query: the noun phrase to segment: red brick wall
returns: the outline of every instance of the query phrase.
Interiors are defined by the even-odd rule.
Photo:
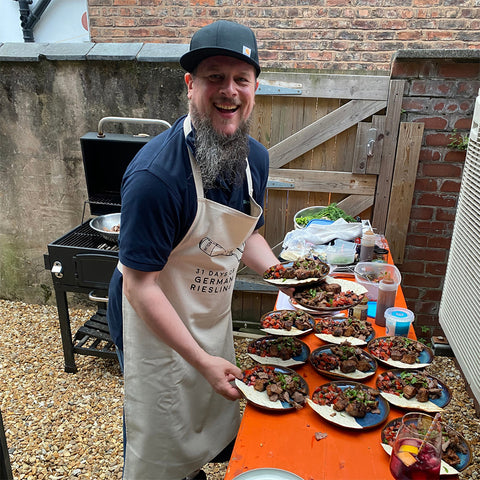
[[[389,71],[393,52],[402,49],[459,49],[480,48],[479,35],[480,27],[479,0],[241,0],[88,0],[88,9],[92,42],[129,42],[188,43],[191,36],[199,27],[221,18],[243,23],[253,28],[257,36],[262,64],[266,68],[291,68],[345,71]]]
[[[453,227],[465,156],[465,152],[453,149],[450,145],[456,136],[469,133],[474,105],[480,86],[480,59],[456,58],[399,58],[393,63],[392,78],[406,79],[406,86],[403,103],[403,121],[423,122],[425,126],[423,141],[420,156],[405,252],[405,262],[399,266],[403,276],[402,284],[408,307],[416,313],[417,335],[426,338],[442,334],[438,321],[438,314]]]

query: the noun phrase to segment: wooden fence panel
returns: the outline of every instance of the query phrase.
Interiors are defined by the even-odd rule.
[[[400,259],[403,251],[408,220],[401,210],[405,203],[411,203],[411,179],[405,177],[405,172],[412,169],[420,135],[418,127],[404,126],[401,132],[401,143],[405,146],[403,155],[399,152],[396,156],[399,125],[404,84],[403,80],[392,81],[387,77],[340,75],[326,75],[262,72],[264,85],[276,85],[278,94],[270,95],[268,87],[257,96],[250,133],[270,150],[270,176],[265,201],[265,224],[261,231],[276,253],[280,254],[282,241],[287,233],[294,229],[293,218],[296,212],[308,206],[325,205],[335,202],[349,214],[369,219],[378,233],[385,233],[387,221],[395,226],[389,229],[387,236],[394,256],[396,250],[401,253],[393,258]],[[252,284],[237,280],[234,298],[234,316],[253,318],[262,315],[276,296],[263,291],[261,285],[258,292],[253,293]],[[397,202],[403,194],[405,199],[398,202],[398,208],[389,207],[391,196]],[[374,143],[369,151],[366,146],[372,139]],[[289,92],[283,96],[281,88],[287,88]]]

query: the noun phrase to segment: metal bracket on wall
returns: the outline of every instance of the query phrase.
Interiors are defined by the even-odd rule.
[[[368,130],[367,145],[367,157],[372,157],[374,154],[374,148],[377,136],[377,129],[375,128],[371,128]]]
[[[291,189],[295,188],[295,184],[290,182],[285,182],[270,180],[268,180],[266,188],[269,189]]]
[[[262,83],[260,80],[259,85],[255,95],[302,95],[302,84],[272,84]]]

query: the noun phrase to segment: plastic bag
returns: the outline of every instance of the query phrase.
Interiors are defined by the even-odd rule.
[[[287,233],[282,244],[283,250],[280,256],[286,260],[292,260],[313,254],[318,257],[322,258],[326,252],[326,245],[334,240],[339,239],[347,241],[353,241],[357,238],[362,236],[363,229],[371,228],[369,221],[364,222],[348,223],[343,219],[339,219],[328,225],[313,223],[302,229],[296,229]]]

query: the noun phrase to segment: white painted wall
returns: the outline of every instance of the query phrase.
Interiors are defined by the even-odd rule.
[[[70,43],[91,41],[88,29],[87,6],[87,0],[52,0],[33,29],[33,35],[35,42],[42,43],[55,43],[66,42]],[[23,32],[20,23],[20,14],[18,1],[14,0],[0,0],[0,42],[23,42]],[[32,11],[39,0],[34,0],[30,7]]]

